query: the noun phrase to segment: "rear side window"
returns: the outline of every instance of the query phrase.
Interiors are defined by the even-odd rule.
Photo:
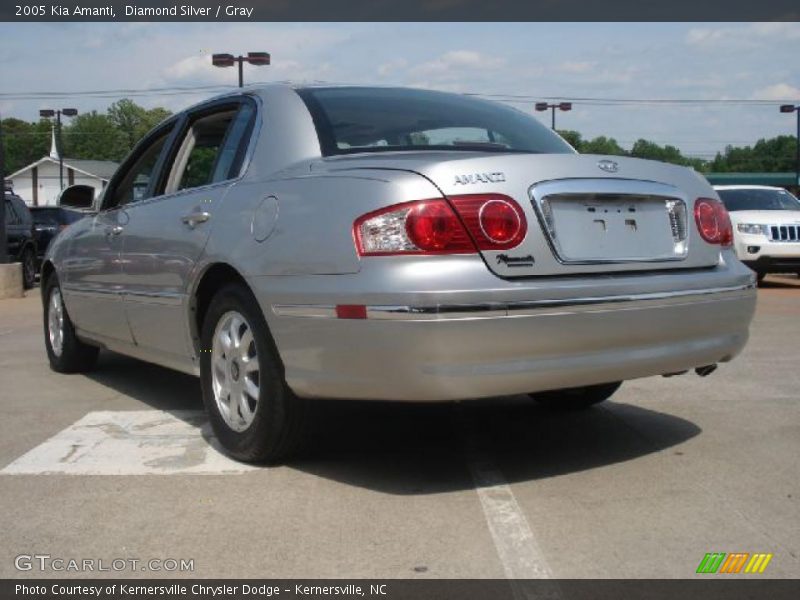
[[[167,193],[204,186],[228,180],[238,176],[241,166],[254,116],[254,108],[249,102],[238,106],[225,108],[199,117],[191,124],[179,146],[174,163],[167,188]]]
[[[387,88],[336,87],[332,88],[305,88],[297,91],[312,114],[324,155],[364,152],[379,152],[403,150],[452,150],[537,153],[574,153],[571,147],[557,135],[533,117],[511,107],[467,96],[422,90]]]

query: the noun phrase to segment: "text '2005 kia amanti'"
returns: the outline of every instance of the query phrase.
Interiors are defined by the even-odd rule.
[[[728,213],[709,184],[691,169],[632,158],[581,155],[534,118],[513,108],[465,96],[411,89],[274,85],[215,98],[177,114],[150,132],[126,159],[95,204],[96,214],[65,229],[50,246],[42,271],[45,341],[50,363],[60,373],[90,369],[101,347],[199,376],[213,431],[229,454],[245,461],[278,461],[297,446],[309,398],[414,401],[446,401],[520,394],[565,407],[589,406],[610,397],[624,380],[696,370],[703,375],[744,348],[755,305],[754,275],[731,252],[732,234]],[[77,186],[61,195],[65,203],[87,191]]]

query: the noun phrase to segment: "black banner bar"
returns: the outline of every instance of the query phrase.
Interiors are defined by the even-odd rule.
[[[378,600],[509,600],[529,599],[576,600],[609,600],[645,598],[649,600],[795,600],[800,597],[800,580],[778,580],[762,579],[758,576],[748,577],[710,575],[706,578],[686,580],[489,580],[277,580],[146,580],[82,579],[54,580],[0,580],[0,598],[16,600],[26,598],[62,600],[154,598],[234,600],[282,598],[291,600],[336,598],[342,600],[357,600],[363,598]]]
[[[32,22],[197,21],[301,22],[316,21],[396,21],[420,22],[431,21],[466,22],[557,21],[637,22],[652,21],[708,21],[725,22],[748,21],[800,21],[800,6],[796,0],[663,0],[351,0],[183,0],[17,0],[0,4],[0,21]]]

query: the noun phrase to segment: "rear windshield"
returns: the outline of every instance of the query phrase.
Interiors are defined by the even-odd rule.
[[[729,211],[757,210],[790,210],[795,211],[800,210],[800,202],[791,194],[785,190],[753,189],[732,189],[728,190],[717,190],[721,199]]]
[[[572,148],[557,135],[533,117],[511,107],[461,95],[413,89],[336,87],[332,88],[308,88],[298,90],[313,117],[324,155],[405,150],[451,150],[536,153],[573,153]]]

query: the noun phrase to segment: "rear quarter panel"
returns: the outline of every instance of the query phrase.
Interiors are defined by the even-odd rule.
[[[416,174],[399,171],[372,169],[353,173],[319,174],[297,173],[263,181],[244,181],[231,188],[219,210],[212,235],[206,250],[205,262],[228,262],[246,277],[296,275],[327,275],[359,272],[361,265],[353,237],[353,223],[359,216],[381,207],[403,202],[440,197],[440,193],[432,183]]]

